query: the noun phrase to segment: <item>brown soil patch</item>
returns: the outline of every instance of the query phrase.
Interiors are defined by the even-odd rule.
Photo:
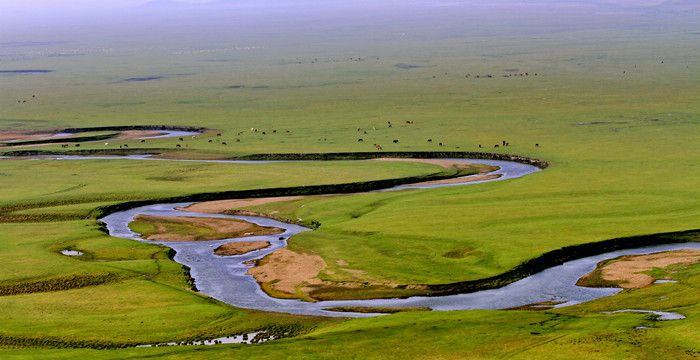
[[[340,312],[370,313],[385,313],[387,314],[403,312],[432,311],[427,307],[405,307],[407,308],[399,307],[356,307],[348,306],[346,307],[336,307],[326,308],[325,310]]]
[[[321,280],[318,275],[327,268],[327,264],[321,257],[314,255],[300,254],[287,249],[280,249],[267,256],[254,267],[248,270],[248,274],[252,275],[268,295],[279,298],[294,298],[311,301],[354,299],[365,299],[379,297],[398,297],[424,294],[426,289],[425,285],[401,285],[394,283],[369,280],[364,277],[364,271],[344,268],[338,269],[350,275],[353,279],[339,281]],[[340,259],[338,263],[345,264]],[[331,275],[334,271],[327,271]]]
[[[600,267],[580,279],[579,283],[585,284],[588,279],[599,277],[604,281],[618,284],[620,287],[628,289],[645,287],[651,285],[655,280],[653,277],[643,273],[656,268],[664,268],[672,265],[683,264],[692,264],[700,261],[700,250],[679,250],[645,255],[631,256],[623,256],[611,262],[602,263],[602,267]]]
[[[249,252],[257,250],[266,248],[270,246],[270,242],[266,241],[251,241],[249,242],[232,242],[224,244],[218,247],[214,251],[216,255],[223,256],[231,256],[245,254]]]
[[[36,131],[32,132],[28,131],[5,131],[0,133],[0,141],[18,141],[37,140],[48,139],[55,133],[42,131],[40,132]]]
[[[156,231],[151,234],[143,234],[147,240],[173,241],[186,241],[215,240],[238,237],[249,236],[269,235],[283,233],[285,230],[274,227],[265,227],[242,220],[192,217],[174,217],[154,216],[138,215],[135,220],[148,222],[156,226]],[[192,226],[192,232],[182,233],[177,233],[171,232],[169,225],[183,226]],[[203,229],[203,232],[197,232],[197,228]]]
[[[544,301],[542,302],[535,303],[509,308],[506,310],[528,310],[535,311],[548,310],[553,308],[557,305],[565,303],[561,301]]]
[[[248,270],[248,274],[252,275],[265,288],[281,293],[294,296],[298,286],[320,282],[317,277],[321,270],[326,267],[326,263],[320,256],[296,253],[287,249],[279,249],[268,255],[258,266]]]
[[[474,164],[466,162],[460,162],[449,159],[425,159],[403,158],[379,158],[373,160],[386,161],[395,161],[412,162],[432,164],[444,167],[449,169],[454,168],[461,170],[471,169],[475,168],[478,169],[479,174],[472,175],[461,177],[441,180],[429,181],[411,184],[407,185],[418,186],[427,186],[449,184],[456,184],[495,179],[499,177],[499,175],[487,174],[498,169],[498,167],[478,164]]]
[[[427,159],[405,158],[378,158],[372,160],[383,161],[397,161],[406,162],[423,163],[437,165],[446,168],[453,168],[464,169],[473,166],[473,164],[466,162],[458,162],[453,160],[447,159]]]
[[[500,177],[500,175],[490,174],[485,174],[483,175],[470,175],[470,176],[454,178],[441,180],[429,181],[411,184],[411,186],[427,186],[449,184],[458,184],[479,181],[490,180],[495,179]]]
[[[211,201],[196,203],[180,209],[185,211],[205,213],[222,213],[228,210],[277,202],[291,201],[300,199],[304,196],[285,196],[283,197],[255,198]]]

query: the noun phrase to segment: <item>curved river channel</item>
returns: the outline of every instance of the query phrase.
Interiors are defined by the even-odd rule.
[[[254,279],[246,274],[251,260],[259,259],[278,249],[285,247],[290,236],[310,229],[262,217],[200,213],[177,210],[192,203],[169,203],[144,206],[114,213],[101,219],[105,223],[110,235],[151,244],[155,243],[169,247],[177,251],[174,260],[189,267],[197,289],[204,294],[237,307],[268,311],[307,315],[355,317],[372,316],[377,314],[366,314],[330,311],[325,309],[335,307],[423,307],[437,310],[502,309],[549,301],[557,302],[562,307],[616,294],[622,290],[617,288],[587,288],[574,285],[578,279],[594,269],[599,261],[625,255],[634,255],[681,249],[700,249],[700,243],[681,243],[616,251],[566,262],[501,288],[464,294],[428,297],[413,297],[402,299],[351,300],[312,302],[273,298],[264,293]],[[264,226],[284,228],[285,233],[269,236],[258,236],[210,241],[181,242],[147,241],[129,229],[128,224],[139,214],[161,216],[185,216],[240,219]],[[380,191],[391,191],[415,188],[432,188],[448,186],[461,186],[493,181],[501,181],[525,176],[540,170],[536,167],[515,162],[472,159],[458,159],[458,161],[499,166],[498,170],[490,174],[500,175],[495,179],[458,183],[430,185],[404,185]],[[271,247],[236,256],[218,256],[212,251],[222,244],[237,241],[270,241]],[[265,161],[238,161],[212,160],[211,162],[250,163],[262,163]],[[64,160],[93,159],[95,157],[59,157]],[[141,156],[127,157],[134,160],[159,160]],[[101,157],[105,159],[125,157]]]

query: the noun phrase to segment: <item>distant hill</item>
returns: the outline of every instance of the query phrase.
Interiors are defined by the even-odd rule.
[[[681,11],[696,11],[700,10],[700,0],[668,0],[657,7],[664,10]]]
[[[510,4],[519,6],[528,5],[549,5],[553,6],[562,5],[578,5],[592,7],[612,9],[634,9],[671,12],[700,10],[700,0],[532,0],[525,3],[520,0],[458,0],[454,3],[461,3],[465,6],[474,5],[497,5],[506,6]],[[213,0],[201,3],[195,3],[177,0],[152,0],[142,5],[147,8],[159,9],[198,8],[216,8],[241,7],[239,8],[274,6],[312,6],[314,0],[277,0],[273,2],[268,2],[256,0]],[[329,5],[336,1],[342,4],[343,0],[325,0],[324,4]]]
[[[153,0],[144,4],[143,6],[149,8],[171,8],[178,7],[189,6],[192,4],[188,4],[172,0]]]

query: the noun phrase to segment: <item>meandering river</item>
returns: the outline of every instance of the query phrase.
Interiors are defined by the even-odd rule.
[[[700,243],[682,243],[616,251],[571,261],[528,277],[501,288],[457,295],[390,299],[323,301],[314,303],[295,300],[273,298],[264,293],[253,278],[246,274],[251,260],[259,259],[278,249],[285,247],[289,238],[298,233],[310,230],[303,227],[262,217],[199,213],[177,210],[192,203],[170,203],[145,206],[111,214],[101,219],[112,236],[150,243],[157,243],[174,249],[177,253],[174,260],[189,267],[197,289],[203,293],[236,307],[295,314],[330,316],[349,316],[360,317],[377,315],[329,311],[325,309],[335,307],[424,307],[436,310],[502,309],[549,301],[557,302],[561,306],[567,306],[615,294],[622,290],[617,288],[587,288],[574,285],[578,279],[594,269],[599,261],[625,255],[633,255],[682,249],[700,249]],[[161,216],[187,216],[240,219],[264,226],[278,227],[286,230],[283,234],[211,241],[184,242],[144,241],[127,226],[139,214]],[[472,185],[485,182],[500,181],[521,177],[540,170],[536,167],[515,162],[472,159],[457,159],[461,161],[498,166],[498,170],[493,172],[498,178],[469,182],[469,177],[465,177],[465,183],[425,185],[404,185],[380,191]],[[219,246],[232,241],[270,241],[270,247],[238,256],[218,256],[212,251]],[[222,161],[218,162],[246,163],[247,161]],[[132,159],[148,160],[147,156]]]

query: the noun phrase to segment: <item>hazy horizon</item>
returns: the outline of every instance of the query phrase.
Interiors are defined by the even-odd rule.
[[[525,1],[504,0],[430,1],[423,0],[405,1],[388,0],[378,1],[352,1],[328,0],[324,1],[294,0],[259,1],[247,0],[112,0],[96,2],[85,0],[31,0],[27,1],[4,1],[0,21],[0,42],[6,43],[35,41],[78,41],[86,38],[117,37],[139,35],[148,38],[182,33],[194,37],[216,31],[223,36],[234,33],[304,32],[342,28],[355,33],[361,28],[386,32],[388,24],[398,24],[393,30],[420,33],[425,25],[425,34],[445,28],[444,33],[473,31],[483,33],[503,33],[502,25],[513,27],[513,34],[527,33],[537,28],[553,31],[563,31],[598,27],[602,25],[620,28],[644,26],[655,22],[665,27],[663,16],[691,18],[694,13],[677,9],[700,8],[688,0],[547,0]],[[675,19],[667,25],[677,25]]]

